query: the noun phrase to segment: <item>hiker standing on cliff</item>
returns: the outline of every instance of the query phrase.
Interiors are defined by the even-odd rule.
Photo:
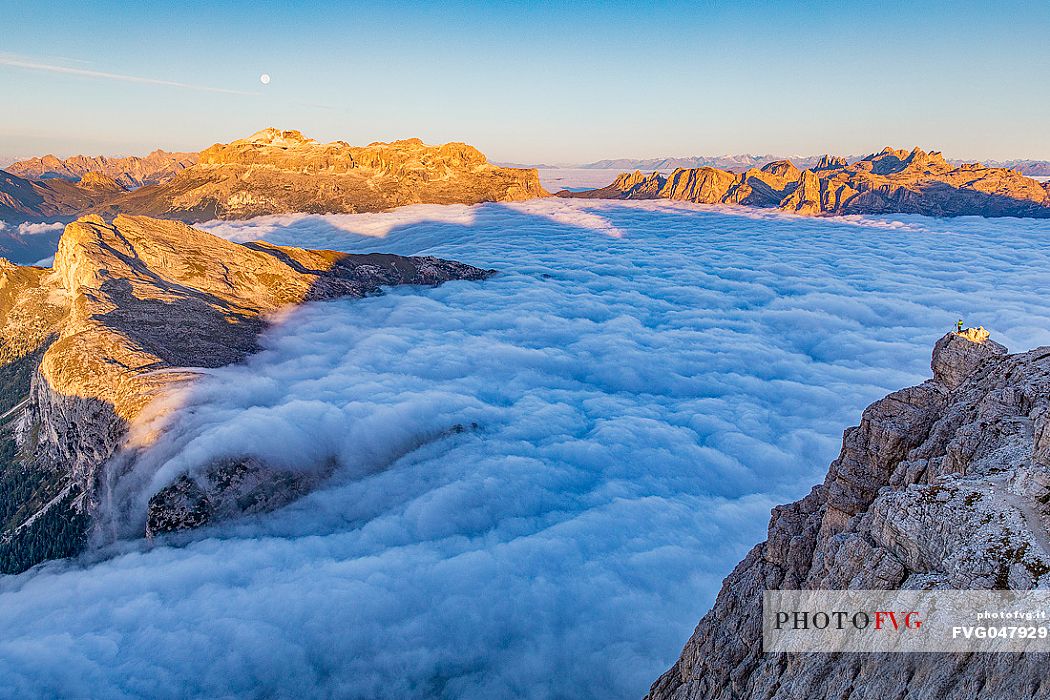
[[[956,332],[960,334],[963,328],[963,322],[961,319],[957,321],[956,325],[957,329]]]

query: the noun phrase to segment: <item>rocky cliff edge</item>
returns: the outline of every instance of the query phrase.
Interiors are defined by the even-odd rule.
[[[878,400],[864,411],[860,424],[845,431],[840,456],[831,464],[826,480],[799,501],[773,509],[766,541],[756,546],[726,579],[712,609],[703,617],[678,660],[650,689],[649,700],[709,700],[794,698],[865,698],[925,700],[1050,697],[1050,684],[1041,655],[979,654],[762,654],[762,592],[767,589],[1026,589],[1050,585],[1050,346],[1012,355],[980,328],[946,335],[936,343],[932,358],[933,379]]]

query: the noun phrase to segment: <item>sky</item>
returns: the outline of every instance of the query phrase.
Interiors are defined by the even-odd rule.
[[[766,532],[771,506],[801,497],[823,479],[848,427],[870,401],[929,377],[931,346],[959,319],[985,326],[1014,352],[1050,343],[1050,220],[894,217],[817,218],[661,201],[599,202],[548,198],[513,204],[420,205],[377,214],[280,216],[208,223],[209,231],[229,238],[344,250],[440,255],[500,271],[483,282],[453,282],[434,288],[397,287],[380,296],[305,305],[286,316],[262,338],[263,350],[243,363],[213,370],[193,386],[157,441],[113,485],[113,504],[142,531],[144,516],[136,484],[158,484],[226,457],[253,455],[280,468],[309,469],[334,462],[337,470],[317,491],[284,509],[177,540],[131,540],[0,580],[0,697],[289,697],[485,699],[638,698],[671,665],[733,566]]]
[[[909,148],[915,144],[960,158],[1050,158],[1050,85],[1043,77],[1050,60],[1050,4],[1043,2],[601,2],[207,2],[195,1],[46,3],[2,0],[0,4],[0,157],[77,153],[140,154],[156,148],[196,150],[271,126],[300,130],[320,140],[344,140],[357,144],[417,136],[429,142],[467,141],[497,161],[579,163],[603,158],[738,153],[868,153],[888,144]]]

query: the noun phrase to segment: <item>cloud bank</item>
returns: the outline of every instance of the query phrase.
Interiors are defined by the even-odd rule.
[[[416,207],[365,217],[284,217],[210,226],[223,235],[311,247],[442,255],[502,271],[485,282],[392,291],[382,297],[311,305],[289,314],[265,338],[265,350],[244,365],[213,371],[198,384],[144,465],[153,487],[218,455],[251,453],[294,467],[335,459],[340,466],[327,486],[282,511],[168,544],[123,543],[84,561],[53,563],[0,583],[0,672],[11,695],[536,698],[639,697],[674,658],[731,567],[764,534],[770,506],[798,497],[823,477],[842,433],[869,401],[927,376],[931,344],[959,318],[984,325],[1015,350],[1050,342],[1050,311],[1044,305],[1050,224],[1036,221],[935,220],[918,217],[845,221],[715,211],[672,203],[579,203],[539,201],[510,206]]]
[[[63,230],[65,225],[61,222],[47,223],[37,223],[23,222],[17,226],[18,233],[24,235],[37,235],[45,233],[51,233]]]

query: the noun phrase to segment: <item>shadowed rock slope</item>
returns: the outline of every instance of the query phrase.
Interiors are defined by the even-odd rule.
[[[3,460],[0,464],[0,571],[18,571],[43,559],[76,551],[116,474],[104,473],[103,464],[127,443],[128,427],[149,403],[195,375],[183,368],[216,367],[238,361],[254,351],[268,313],[302,302],[377,293],[384,285],[435,284],[454,279],[480,280],[492,272],[432,257],[414,258],[379,254],[357,255],[274,246],[265,243],[235,244],[180,223],[120,215],[111,223],[91,215],[66,226],[52,270],[0,263],[0,379],[4,389],[0,423]],[[265,478],[241,476],[242,488],[269,488]],[[166,529],[195,524],[170,517]],[[262,505],[277,506],[281,500],[272,494]]]
[[[937,700],[1050,698],[1045,655],[975,654],[762,654],[762,594],[764,589],[1028,589],[1050,585],[1050,554],[1047,533],[1050,492],[1050,346],[1011,356],[980,329],[943,336],[934,347],[931,380],[889,395],[865,409],[859,426],[845,430],[841,451],[824,482],[799,501],[773,509],[767,540],[756,546],[726,579],[711,611],[701,620],[677,663],[652,685],[649,700],[696,700],[830,698]]]
[[[94,180],[95,186],[89,181],[85,187],[59,179],[43,180],[39,181],[21,178],[0,169],[0,220],[17,221],[28,221],[66,219],[72,218],[79,212],[90,210],[101,205],[116,194],[124,194],[123,188],[116,191],[108,187],[98,187],[99,180]]]
[[[955,166],[948,163],[939,152],[926,152],[916,147],[911,152],[889,148],[849,164],[843,158],[824,156],[811,169],[800,170],[789,161],[781,159],[739,174],[711,167],[677,169],[667,175],[658,172],[623,174],[607,187],[583,192],[558,192],[561,197],[608,199],[670,199],[706,204],[732,204],[777,209],[805,215],[914,213],[935,216],[981,215],[986,216],[1050,217],[1050,196],[1044,185],[1011,169],[985,167],[977,163]]]

